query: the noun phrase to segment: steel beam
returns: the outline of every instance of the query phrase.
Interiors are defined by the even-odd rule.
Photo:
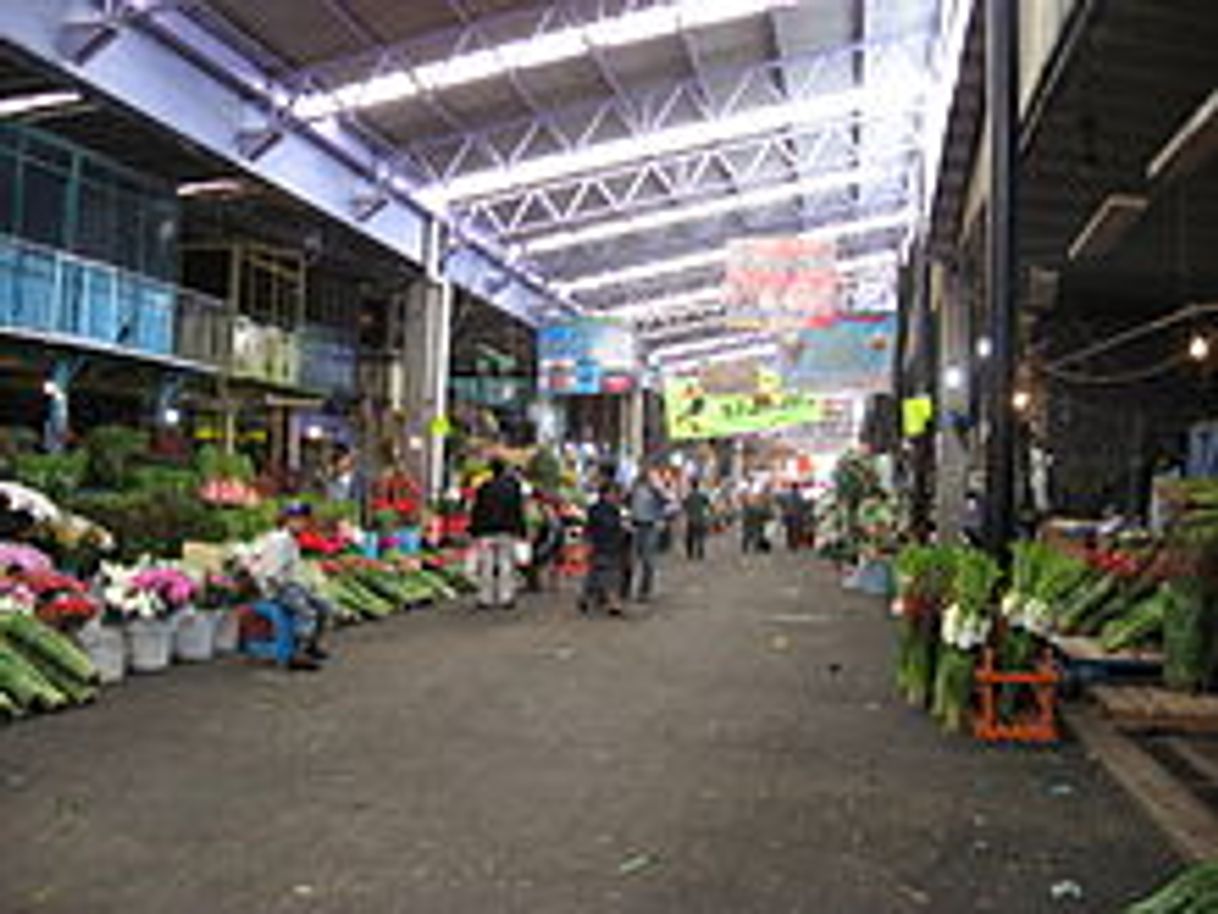
[[[1018,96],[1018,6],[1006,0],[986,0],[987,99],[990,116],[990,175],[987,244],[989,335],[993,351],[984,370],[988,433],[986,444],[985,538],[988,549],[997,556],[1005,556],[1016,531],[1015,469],[1016,419],[1012,401],[1017,351],[1018,262],[1016,221],[1019,117]]]
[[[502,238],[522,238],[571,228],[607,217],[622,218],[656,207],[666,207],[721,194],[726,190],[746,191],[787,179],[792,173],[799,179],[854,166],[857,158],[853,134],[857,124],[872,118],[851,114],[828,123],[794,127],[772,134],[685,153],[663,157],[534,187],[521,194],[499,194],[457,211],[464,216],[486,226]],[[886,163],[912,164],[908,157],[919,150],[921,141],[917,116],[907,112],[882,119],[900,129],[900,136],[887,151]],[[800,136],[816,141],[809,154],[792,169],[787,169],[785,145]]]
[[[903,91],[910,97],[919,77],[919,61],[931,39],[923,32],[888,39],[876,39],[831,50],[793,56],[746,67],[705,68],[700,78],[669,79],[639,90],[631,105],[616,96],[553,110],[540,117],[533,116],[494,124],[484,129],[433,137],[405,147],[415,159],[429,161],[444,179],[425,190],[425,198],[439,202],[482,197],[508,186],[524,187],[540,182],[530,174],[539,170],[537,137],[545,137],[547,181],[573,176],[592,167],[573,154],[620,140],[622,161],[605,163],[609,166],[649,156],[666,131],[685,128],[677,146],[665,152],[681,152],[720,141],[715,130],[739,115],[755,115],[771,107],[824,100],[829,93],[827,75],[837,72],[847,61],[869,55],[876,73],[889,74],[891,78],[880,80],[888,97]],[[475,172],[461,167],[475,149],[491,164]],[[791,74],[784,87],[779,77]],[[648,143],[632,142],[650,136]]]
[[[59,44],[65,27],[82,21],[79,0],[43,0],[37,3],[0,3],[0,35],[33,57],[66,73],[244,171],[251,173],[416,263],[422,260],[423,240],[432,217],[409,197],[410,189],[402,179],[394,179],[387,203],[361,221],[351,205],[354,198],[374,187],[378,167],[385,161],[383,153],[358,132],[336,123],[310,127],[279,116],[291,95],[251,59],[200,26],[183,8],[157,8],[154,14],[125,20],[102,52],[87,56],[79,63],[65,57]],[[259,150],[238,139],[273,127],[283,132],[270,148]],[[517,281],[536,286],[539,298],[546,295],[539,281],[520,276]],[[488,251],[495,250],[492,240],[475,239]],[[494,304],[511,311],[511,306],[495,300]],[[516,315],[532,322],[533,314]],[[262,151],[248,158],[242,152]]]

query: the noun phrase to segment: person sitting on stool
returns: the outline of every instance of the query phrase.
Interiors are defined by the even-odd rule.
[[[320,644],[328,621],[334,608],[310,588],[307,582],[307,567],[303,562],[297,538],[310,522],[312,509],[306,504],[287,505],[280,513],[279,526],[256,543],[254,557],[247,568],[264,596],[283,607],[292,620],[293,633],[296,637],[296,652],[287,665],[292,669],[316,670],[328,655]]]

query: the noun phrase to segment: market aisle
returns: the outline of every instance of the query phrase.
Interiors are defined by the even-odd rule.
[[[925,719],[892,700],[887,666],[891,631],[874,601],[842,596],[826,569],[804,556],[738,557],[724,543],[696,570],[671,557],[663,570],[661,598],[647,614],[624,621],[578,618],[566,597],[493,618],[454,608],[343,632],[332,669],[318,676],[294,675],[230,664],[174,672],[112,691],[100,707],[0,730],[0,912],[77,914],[324,912],[328,914],[476,914],[482,912],[675,914],[1108,911],[1162,876],[1172,859],[1156,833],[1080,753],[989,752],[939,736]]]

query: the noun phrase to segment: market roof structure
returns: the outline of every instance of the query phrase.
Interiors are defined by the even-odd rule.
[[[836,242],[849,305],[890,309],[895,296],[896,258],[922,208],[948,84],[953,35],[969,4],[961,0],[356,0],[197,0],[163,3],[146,0],[96,0],[99,17],[65,38],[76,61],[88,60],[117,28],[145,30],[261,98],[266,114],[242,132],[242,153],[253,162],[273,148],[286,125],[329,139],[371,174],[365,213],[398,194],[447,220],[458,240],[477,247],[565,304],[585,312],[629,317],[655,349],[728,333],[718,295],[729,242],[743,236],[812,234]]]

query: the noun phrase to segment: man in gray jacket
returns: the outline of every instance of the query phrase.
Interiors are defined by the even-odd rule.
[[[650,600],[654,587],[655,565],[662,525],[666,518],[668,504],[667,499],[655,480],[654,471],[644,469],[639,475],[631,492],[630,503],[630,518],[633,529],[633,544],[639,583],[637,597],[641,603]]]

